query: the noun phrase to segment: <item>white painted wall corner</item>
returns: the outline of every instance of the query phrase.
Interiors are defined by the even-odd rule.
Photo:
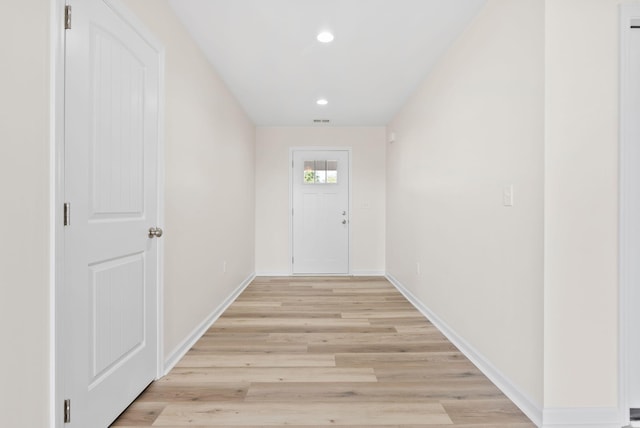
[[[537,426],[542,426],[543,416],[542,407],[534,402],[524,393],[508,378],[502,373],[487,359],[455,331],[434,313],[395,278],[387,272],[386,277],[409,301],[418,310],[437,328],[479,369],[518,407],[522,410],[525,415]]]
[[[164,363],[164,375],[168,374],[169,372],[213,324],[250,284],[256,276],[254,272],[248,277],[219,305],[214,310],[209,316],[205,318],[203,322],[199,325],[174,349]]]

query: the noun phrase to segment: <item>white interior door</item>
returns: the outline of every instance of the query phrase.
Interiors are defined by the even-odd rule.
[[[149,229],[158,225],[158,131],[160,56],[126,20],[104,0],[72,1],[72,28],[66,31],[65,58],[65,200],[70,203],[70,224],[64,228],[64,246],[65,271],[62,325],[64,395],[72,403],[69,427],[96,428],[108,426],[155,377],[157,372],[157,237],[150,238]]]
[[[294,150],[292,170],[292,218],[293,244],[292,273],[297,274],[349,274],[349,150]]]

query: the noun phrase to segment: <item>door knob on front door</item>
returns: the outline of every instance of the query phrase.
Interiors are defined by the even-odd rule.
[[[345,218],[342,222],[343,226],[345,224],[347,224],[347,220]]]
[[[148,237],[151,238],[157,237],[159,238],[163,235],[163,231],[161,228],[157,227],[150,227],[148,233]]]

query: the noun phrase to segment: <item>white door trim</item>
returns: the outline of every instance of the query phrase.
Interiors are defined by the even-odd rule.
[[[50,208],[49,263],[50,267],[49,302],[50,313],[49,318],[50,331],[49,368],[49,428],[62,427],[62,415],[60,403],[64,400],[63,395],[62,382],[57,380],[61,377],[60,361],[57,330],[59,325],[57,307],[60,300],[59,293],[60,289],[55,285],[63,283],[64,260],[62,256],[64,252],[62,213],[58,207],[62,207],[64,202],[64,53],[64,14],[65,0],[56,0],[51,2],[50,19],[50,123],[50,165],[49,169],[50,197]]]
[[[620,8],[620,105],[619,170],[619,307],[619,378],[618,382],[619,392],[619,406],[623,425],[629,423],[629,416],[628,412],[630,395],[628,377],[630,373],[629,364],[629,355],[631,348],[629,336],[631,332],[629,326],[632,309],[628,298],[632,285],[640,283],[640,275],[637,269],[631,268],[638,263],[633,260],[634,256],[640,253],[640,239],[632,234],[633,224],[637,224],[640,212],[640,201],[634,200],[633,195],[640,195],[640,165],[637,159],[630,155],[634,151],[633,140],[638,138],[629,125],[636,119],[631,116],[629,104],[632,96],[629,92],[631,85],[631,77],[629,73],[630,63],[628,54],[631,47],[630,34],[630,27],[632,20],[640,20],[640,4],[622,4]]]
[[[62,214],[62,208],[65,201],[64,174],[64,125],[65,121],[64,110],[65,31],[74,31],[64,29],[64,12],[65,4],[74,2],[67,0],[56,0],[51,3],[50,46],[51,50],[50,61],[50,232],[50,328],[49,371],[50,391],[49,424],[50,428],[63,428],[62,404],[64,400],[63,375],[60,362],[63,355],[61,346],[60,321],[61,288],[64,281],[64,230]],[[164,182],[165,172],[164,149],[165,69],[165,50],[162,44],[120,0],[102,0],[108,5],[136,31],[158,55],[159,60],[158,93],[158,177],[158,211],[157,225],[164,225]],[[164,239],[156,240],[157,250],[157,347],[156,378],[163,376],[164,335],[163,323],[164,253]]]
[[[289,257],[288,261],[289,269],[289,275],[293,276],[293,219],[291,214],[293,209],[293,156],[295,151],[329,151],[333,150],[342,151],[347,151],[349,156],[349,172],[348,177],[349,181],[348,190],[348,212],[352,213],[352,147],[338,147],[332,146],[328,147],[322,146],[305,146],[303,147],[289,147],[289,206],[288,213],[289,235]],[[352,234],[353,228],[349,226],[349,264],[348,275],[352,276],[353,245]],[[350,219],[354,218],[350,215]]]

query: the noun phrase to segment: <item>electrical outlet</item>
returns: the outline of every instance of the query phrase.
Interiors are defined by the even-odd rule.
[[[227,262],[225,261],[223,261],[222,268],[222,272],[225,273],[227,272]]]
[[[503,187],[503,205],[506,206],[513,206],[514,204],[514,187],[512,183],[511,185],[507,185]]]
[[[416,262],[416,274],[419,275],[421,274],[421,267],[419,262]]]

